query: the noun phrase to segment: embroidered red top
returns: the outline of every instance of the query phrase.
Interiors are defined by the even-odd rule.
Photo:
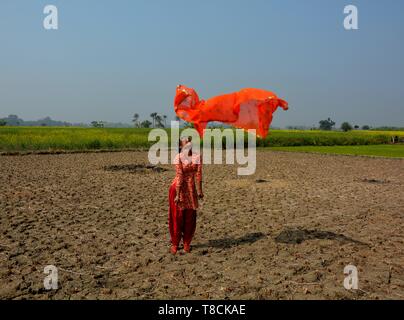
[[[198,207],[198,192],[201,193],[202,189],[202,163],[200,154],[193,153],[192,156],[187,156],[183,154],[178,154],[175,159],[174,162],[176,170],[176,175],[174,179],[173,183],[176,183],[176,191],[179,196],[178,207],[182,209],[191,209],[196,210]],[[195,178],[196,180],[196,186],[195,183]]]

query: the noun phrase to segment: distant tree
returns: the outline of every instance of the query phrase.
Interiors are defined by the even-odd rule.
[[[132,122],[133,122],[135,127],[139,127],[139,114],[135,113],[133,116]]]
[[[368,125],[364,125],[363,127],[362,125],[362,130],[370,130],[370,126]]]
[[[319,123],[320,127],[319,125],[320,130],[328,130],[326,131],[332,130],[333,126],[334,128],[335,122],[333,121],[329,118],[327,120],[323,120],[319,121]]]
[[[286,127],[286,129],[291,130],[305,130],[310,129],[312,128],[301,125],[290,125]]]
[[[345,132],[351,131],[353,129],[351,124],[347,122],[343,122],[341,125],[341,129]]]
[[[404,131],[404,127],[395,127],[385,126],[381,126],[383,127],[379,127],[371,128],[371,130],[380,131]]]
[[[0,126],[6,126],[7,122],[6,120],[2,119],[0,119]]]
[[[17,115],[10,115],[9,114],[8,119],[18,121],[19,119]]]
[[[153,124],[148,120],[144,120],[146,121],[141,122],[140,126],[143,128],[151,128],[149,127]]]
[[[92,120],[91,125],[96,128],[100,128],[104,127],[104,123],[101,121],[93,121]]]
[[[2,120],[6,121],[8,126],[17,126],[21,124],[24,124],[24,120],[20,119],[17,115],[10,115]]]
[[[152,122],[154,128],[155,126],[156,116],[159,115],[155,112],[153,113],[151,113],[150,116],[152,118]]]
[[[356,130],[360,128],[359,125],[355,125],[354,128],[355,130],[356,128]]]
[[[164,127],[163,120],[162,116],[161,116],[157,114],[156,113],[155,120],[155,126],[160,128]]]

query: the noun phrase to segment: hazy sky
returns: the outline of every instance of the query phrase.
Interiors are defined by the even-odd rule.
[[[174,118],[172,103],[176,85],[180,83],[195,88],[201,98],[238,90],[244,87],[256,87],[271,90],[290,102],[290,111],[277,111],[273,126],[302,125],[317,125],[319,120],[330,117],[338,123],[346,120],[356,124],[404,126],[404,1],[400,0],[265,0],[261,1],[209,0],[202,1],[132,0],[50,0],[46,1],[0,0],[0,117],[15,113],[27,121],[46,116],[72,122],[89,122],[93,120],[129,122],[136,111],[143,119],[154,111]],[[344,7],[349,4],[357,5],[359,12],[359,31],[346,31],[343,27]],[[46,4],[56,5],[59,12],[59,30],[50,31],[43,28],[43,10]]]

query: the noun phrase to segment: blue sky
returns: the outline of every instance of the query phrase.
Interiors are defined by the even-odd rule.
[[[319,120],[330,117],[338,123],[349,121],[354,124],[387,125],[404,126],[404,61],[404,0],[328,0],[242,0],[169,1],[131,0],[106,1],[102,0],[50,0],[46,1],[0,0],[0,117],[15,113],[28,121],[50,115],[53,119],[74,122],[89,122],[93,120],[129,122],[135,111],[144,119],[153,111],[174,117],[172,103],[176,85],[180,83],[195,88],[202,98],[239,90],[244,87],[256,87],[271,90],[290,102],[290,111],[277,111],[273,125],[283,127],[289,125],[317,125]],[[349,4],[357,5],[359,12],[359,31],[346,31],[343,27],[343,7]],[[59,30],[49,32],[43,28],[43,7],[48,4],[56,5],[59,11]]]

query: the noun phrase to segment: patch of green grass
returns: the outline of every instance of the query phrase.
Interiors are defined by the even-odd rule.
[[[115,150],[148,148],[156,142],[148,141],[148,136],[151,129],[135,128],[93,128],[71,127],[9,127],[0,127],[0,151],[10,152],[17,151],[26,151],[93,150]],[[389,143],[392,136],[398,136],[404,138],[404,131],[353,131],[349,132],[306,130],[271,130],[265,139],[257,139],[257,147],[284,147],[307,146],[339,146],[362,145],[376,145]],[[170,141],[170,129],[167,129],[168,138]],[[225,147],[225,138],[221,142]],[[249,141],[245,138],[245,147]]]
[[[272,147],[267,150],[272,150],[294,152],[303,152],[315,153],[336,154],[346,155],[367,156],[373,156],[395,158],[404,158],[404,145],[366,145],[362,146],[308,146],[286,147]]]
[[[0,129],[0,151],[50,150],[81,150],[118,149],[141,148],[147,148],[153,143],[148,141],[148,134],[151,129],[119,128],[88,128],[66,127],[5,127]]]
[[[386,144],[391,141],[391,137],[395,136],[404,137],[404,132],[400,131],[368,131],[356,130],[348,132],[334,131],[306,130],[271,130],[268,136],[264,139],[260,139],[256,142],[258,147],[307,146],[327,146],[362,145],[371,145]]]

